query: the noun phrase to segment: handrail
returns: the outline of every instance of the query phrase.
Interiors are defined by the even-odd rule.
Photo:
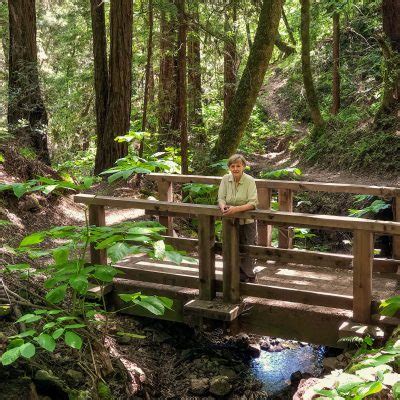
[[[360,230],[375,233],[382,233],[394,235],[400,235],[400,223],[396,222],[364,219],[360,218],[309,214],[264,210],[256,210],[235,214],[233,218],[244,218],[255,219],[265,221],[272,225],[290,225],[332,229],[337,230]],[[163,201],[135,199],[131,198],[119,198],[108,196],[100,196],[84,194],[74,196],[74,202],[90,205],[106,206],[122,208],[133,208],[149,210],[157,213],[162,212],[186,215],[202,215],[226,218],[221,216],[221,212],[217,206],[183,203],[174,203]]]
[[[313,182],[307,181],[267,180],[269,179],[255,179],[257,188],[277,189],[290,189],[296,191],[318,191],[336,193],[343,193],[366,194],[384,197],[391,197],[400,196],[400,188],[396,187],[376,186],[360,185],[336,183]],[[195,183],[214,184],[218,185],[223,177],[213,176],[167,174],[162,173],[153,173],[146,175],[146,178],[154,181],[158,181],[176,183]]]

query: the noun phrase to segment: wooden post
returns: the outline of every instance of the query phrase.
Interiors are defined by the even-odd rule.
[[[198,219],[199,223],[198,232],[198,242],[199,264],[199,298],[202,300],[210,300],[214,299],[216,295],[215,280],[215,251],[214,247],[215,241],[215,218],[207,215],[199,215]]]
[[[363,231],[359,230],[355,230],[353,240],[353,314],[353,319],[355,322],[366,323],[370,323],[371,313],[372,287],[372,271],[373,263],[374,237],[372,232]]]
[[[240,282],[240,268],[239,245],[239,223],[237,219],[232,219],[222,218],[223,234],[222,252],[223,260],[223,301],[229,303],[238,303],[240,300],[239,286]]]
[[[278,196],[279,210],[287,212],[293,212],[293,194],[292,190],[288,189],[278,189]],[[292,244],[293,240],[292,239],[292,228],[285,227],[283,228],[279,228],[278,241],[278,247],[280,248],[289,249],[293,247]]]
[[[102,226],[106,226],[105,217],[105,207],[100,205],[89,205],[89,225]],[[94,244],[90,244],[90,260],[92,264],[98,264],[107,265],[107,251],[104,249],[100,250],[96,250]]]
[[[400,222],[400,196],[397,196],[393,198],[393,220],[396,222]],[[394,259],[400,259],[400,236],[398,235],[394,235],[393,238],[393,243],[392,245],[393,249],[392,254]],[[400,265],[399,268],[400,270]]]
[[[263,246],[271,246],[272,234],[272,225],[270,225],[265,221],[261,221],[257,221],[258,239],[258,245]],[[271,189],[267,188],[258,188],[258,197],[259,203],[258,208],[261,210],[270,210],[271,206],[271,197],[272,193]]]
[[[159,199],[160,201],[164,201],[173,202],[173,186],[172,182],[160,180],[158,180],[158,185]],[[167,229],[166,230],[166,235],[171,236],[173,236],[173,218],[169,216],[160,216],[159,219],[160,224],[164,225]]]

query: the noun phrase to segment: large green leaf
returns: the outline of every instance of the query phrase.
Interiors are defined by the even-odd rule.
[[[57,329],[53,332],[52,337],[56,340],[64,333],[65,329],[63,328],[59,328]]]
[[[94,277],[99,280],[105,282],[111,282],[116,274],[118,274],[118,270],[110,266],[96,266],[96,268],[93,274]]]
[[[17,360],[19,358],[20,354],[20,347],[16,347],[16,348],[11,349],[2,354],[1,358],[1,362],[3,366],[6,366],[11,364]]]
[[[164,259],[165,255],[165,244],[163,240],[160,240],[153,243],[154,250],[154,254],[156,258],[160,259]]]
[[[44,333],[42,333],[36,338],[35,339],[38,343],[39,345],[45,349],[50,352],[53,352],[55,348],[56,344],[56,343],[53,337],[48,334]]]
[[[81,349],[82,345],[82,339],[79,335],[72,331],[66,331],[65,336],[64,334],[65,343],[69,346],[76,349]]]
[[[52,290],[46,294],[46,300],[52,303],[56,304],[61,302],[65,297],[66,292],[67,288],[67,285],[60,285]]]
[[[69,253],[69,249],[64,247],[60,247],[53,250],[53,256],[56,265],[62,265],[68,262]]]
[[[393,392],[394,400],[400,400],[400,381],[398,382],[396,382],[393,386],[392,390]]]
[[[123,240],[123,236],[121,235],[113,235],[109,237],[107,237],[107,238],[96,245],[96,249],[104,249],[108,247],[112,244],[119,241]]]
[[[88,284],[88,279],[87,275],[81,274],[70,279],[69,282],[72,288],[78,292],[78,293],[83,294],[87,292],[89,283]]]
[[[34,356],[36,352],[36,350],[35,346],[31,343],[25,343],[20,348],[19,347],[21,356],[28,359]]]
[[[175,251],[165,251],[165,255],[167,259],[173,262],[178,265],[182,263],[183,257],[179,252]]]
[[[27,236],[21,241],[20,246],[20,247],[24,247],[33,245],[41,243],[44,240],[45,236],[43,232],[37,232]]]
[[[31,323],[36,322],[42,319],[42,317],[38,315],[32,314],[26,314],[22,316],[15,322],[20,323]]]
[[[12,187],[14,194],[18,199],[22,197],[29,189],[29,186],[25,183],[16,183],[18,184],[13,184]]]
[[[117,243],[110,247],[107,251],[108,256],[110,257],[113,262],[116,262],[122,259],[128,255],[132,253],[130,246],[125,243]]]

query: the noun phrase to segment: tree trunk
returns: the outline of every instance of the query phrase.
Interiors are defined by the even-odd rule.
[[[381,125],[385,123],[385,119],[390,116],[396,117],[395,113],[399,107],[400,83],[400,2],[396,0],[383,0],[382,7],[383,29],[386,37],[379,39],[385,60],[384,79],[384,87],[381,105],[375,118],[375,122]]]
[[[50,166],[50,159],[48,147],[46,130],[48,123],[48,118],[40,90],[37,57],[36,28],[36,17],[35,0],[8,0],[10,44],[9,42],[9,85],[8,122],[10,132],[14,133],[18,141],[23,145],[31,146],[40,160]]]
[[[340,65],[340,16],[338,12],[333,13],[333,54],[333,75],[332,98],[332,114],[335,115],[338,113],[340,106],[340,73],[339,69]]]
[[[182,174],[188,174],[188,143],[187,120],[187,88],[186,65],[187,28],[186,16],[185,13],[185,0],[176,0],[178,16],[178,40],[177,63],[177,101],[178,119],[180,135],[181,155],[181,168]]]
[[[247,63],[230,107],[228,111],[228,115],[221,128],[218,139],[212,152],[212,160],[219,160],[231,155],[235,152],[240,142],[249,119],[263,81],[272,53],[278,28],[282,7],[282,0],[263,0],[257,29]]]
[[[149,97],[149,93],[151,80],[152,67],[153,35],[153,0],[148,0],[148,23],[149,29],[147,47],[147,57],[145,73],[144,99],[143,103],[143,107],[142,124],[141,128],[142,132],[145,132],[147,125],[147,109]],[[143,157],[144,145],[144,136],[143,136],[140,144],[139,153],[139,157]]]
[[[310,5],[310,0],[300,0],[301,6],[301,51],[302,71],[307,101],[310,111],[312,119],[316,129],[322,128],[325,125],[320,112],[318,100],[315,89],[312,74],[310,56]]]
[[[296,42],[293,35],[293,31],[290,26],[283,6],[282,7],[282,17],[287,31],[289,36],[290,41],[295,47],[296,43]]]
[[[199,16],[198,1],[195,0],[193,6],[189,37],[188,38],[188,96],[189,118],[189,126],[203,126],[202,107],[202,93],[201,70],[200,36],[199,27]]]
[[[110,9],[110,39],[109,76],[109,86],[106,117],[104,135],[104,147],[97,147],[96,160],[96,164],[100,170],[112,167],[117,159],[127,156],[128,150],[127,143],[116,143],[115,137],[127,134],[130,126],[131,94],[132,43],[132,17],[133,13],[131,0],[111,0]]]
[[[223,118],[226,122],[228,110],[232,102],[235,93],[237,76],[238,62],[238,58],[236,46],[236,29],[235,25],[237,18],[237,9],[236,0],[233,0],[232,4],[226,4],[225,13],[224,31],[226,39],[224,42],[224,105]]]
[[[158,121],[159,125],[158,129],[159,137],[159,150],[163,150],[167,146],[177,146],[179,143],[179,138],[173,130],[173,123],[175,119],[176,91],[175,68],[174,56],[175,48],[175,17],[170,13],[161,8],[160,19],[160,60],[159,83],[158,102],[159,106],[158,115]]]
[[[284,58],[285,58],[296,52],[295,48],[290,46],[282,40],[282,39],[279,33],[278,32],[275,42],[275,46],[284,54]]]
[[[108,78],[107,55],[107,45],[105,19],[104,0],[91,0],[91,11],[92,27],[93,45],[94,67],[95,106],[96,112],[96,126],[97,148],[104,148],[105,146],[104,139],[107,108],[108,92]],[[103,169],[103,164],[101,159],[96,157],[94,173],[99,174]],[[100,156],[102,154],[99,150],[97,153]]]

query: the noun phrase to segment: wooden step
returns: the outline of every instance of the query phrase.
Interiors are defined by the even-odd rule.
[[[385,336],[385,332],[378,326],[374,325],[366,325],[357,323],[350,321],[344,321],[339,327],[339,333],[338,331],[339,338],[352,337],[356,336],[362,338],[368,335],[374,339],[380,341],[384,340]]]
[[[223,303],[221,299],[209,301],[196,299],[190,301],[184,305],[184,315],[195,315],[199,317],[223,321],[232,321],[239,317],[240,311],[240,304],[233,304]]]
[[[101,299],[102,296],[104,296],[109,293],[113,290],[113,285],[112,283],[101,286],[91,283],[89,283],[89,288],[86,294],[86,298],[90,299],[95,300]]]

